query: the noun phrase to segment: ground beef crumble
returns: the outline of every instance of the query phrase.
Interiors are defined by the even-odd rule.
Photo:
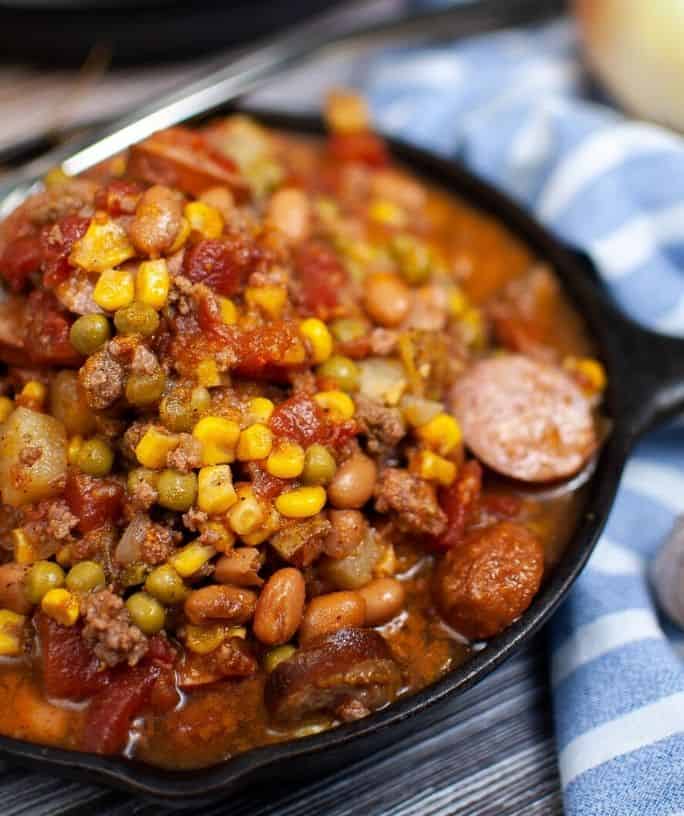
[[[401,413],[398,408],[386,406],[378,400],[359,394],[356,398],[356,412],[355,417],[362,431],[367,437],[367,446],[370,453],[385,456],[393,450],[406,434],[406,428]]]
[[[190,434],[181,432],[178,436],[179,441],[177,447],[167,455],[166,463],[168,467],[184,472],[189,472],[202,466],[202,446],[200,442]]]
[[[377,511],[383,513],[392,512],[396,514],[395,518],[398,528],[403,532],[436,536],[443,534],[447,524],[447,517],[438,504],[435,488],[427,482],[400,468],[385,468],[380,474],[376,488],[375,507]]]
[[[86,596],[83,602],[84,624],[82,635],[98,658],[111,667],[124,662],[131,666],[135,666],[148,651],[148,640],[141,630],[131,623],[131,619],[122,599],[110,589],[104,589],[96,593]]]

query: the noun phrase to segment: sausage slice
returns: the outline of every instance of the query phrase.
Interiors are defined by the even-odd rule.
[[[269,677],[265,690],[266,705],[274,718],[281,721],[297,721],[316,712],[327,711],[343,719],[353,719],[363,716],[391,701],[399,688],[401,677],[399,668],[392,658],[388,647],[381,635],[374,631],[356,628],[346,628],[315,640],[305,648],[300,648],[293,657],[279,664]]]
[[[465,443],[482,462],[502,474],[527,482],[544,482],[568,477],[580,470],[597,448],[597,436],[589,402],[577,385],[557,367],[516,353],[477,362],[458,380],[452,391],[452,409],[462,426]]]

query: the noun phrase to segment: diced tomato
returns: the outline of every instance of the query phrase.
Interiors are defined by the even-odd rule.
[[[51,290],[67,279],[72,268],[68,260],[74,244],[85,234],[91,219],[73,215],[62,218],[54,224],[45,226],[41,233],[43,284]]]
[[[71,326],[71,320],[68,314],[50,292],[42,290],[33,290],[27,298],[26,318],[26,350],[32,361],[37,364],[73,366],[79,364],[82,359],[70,343],[69,334]]]
[[[160,634],[156,634],[149,639],[149,649],[145,659],[154,661],[160,665],[169,668],[174,665],[177,655],[176,651],[167,638]]]
[[[215,290],[219,295],[230,296],[237,292],[256,262],[258,255],[256,247],[245,239],[238,236],[226,236],[218,239],[205,239],[200,241],[186,252],[184,259],[184,273],[193,283],[203,283]]]
[[[289,486],[288,480],[283,479],[273,476],[260,466],[258,462],[248,462],[247,469],[251,479],[253,488],[256,495],[268,501],[272,501]]]
[[[113,672],[109,685],[96,695],[90,703],[86,717],[83,746],[85,750],[103,754],[117,753],[125,747],[130,727],[133,720],[149,700],[153,689],[163,670],[155,662],[146,662],[134,667],[122,666]]]
[[[71,512],[79,519],[78,530],[84,534],[117,521],[121,513],[124,491],[121,485],[113,479],[92,477],[73,468],[69,468],[64,496]]]
[[[13,291],[20,291],[25,285],[29,277],[40,269],[42,258],[42,251],[40,239],[35,236],[18,237],[7,246],[0,259],[0,273]]]
[[[312,241],[302,245],[295,257],[295,266],[301,285],[300,295],[305,311],[325,319],[339,304],[339,295],[348,282],[347,273],[338,258],[330,248],[319,242]]]
[[[95,196],[95,205],[98,210],[106,210],[111,216],[116,216],[134,213],[143,191],[141,186],[135,182],[118,179],[114,179],[104,187],[98,190]]]
[[[91,696],[107,686],[109,682],[109,672],[100,668],[100,662],[81,637],[81,626],[66,627],[59,624],[41,612],[36,615],[35,622],[40,642],[42,658],[44,688],[48,697],[78,700]]]
[[[435,550],[445,551],[457,546],[462,539],[468,524],[471,520],[478,506],[482,485],[482,468],[476,460],[471,460],[463,465],[458,477],[450,487],[442,489],[439,496],[440,504],[447,516],[447,530],[440,536],[431,540]]]
[[[278,368],[293,367],[294,363],[289,362],[288,354],[298,351],[303,352],[303,342],[298,328],[295,323],[284,321],[276,321],[250,330],[240,332],[237,338],[237,348],[238,360],[234,369],[239,375],[255,377],[273,377],[278,380]]]
[[[389,154],[385,142],[378,136],[370,132],[363,131],[354,133],[334,134],[328,139],[329,151],[334,160],[341,162],[357,162],[373,167],[383,167],[389,162]]]
[[[327,435],[327,424],[325,415],[321,408],[307,395],[296,395],[277,406],[270,418],[269,423],[273,433],[277,436],[294,440],[305,447],[314,443],[325,443]]]

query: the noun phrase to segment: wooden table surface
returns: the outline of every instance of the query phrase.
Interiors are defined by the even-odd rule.
[[[456,697],[444,709],[444,719],[426,731],[417,732],[390,749],[375,754],[318,781],[288,786],[276,785],[270,790],[249,791],[200,810],[203,816],[358,816],[553,816],[563,814],[551,718],[546,655],[543,640],[539,640],[472,689]],[[89,785],[68,782],[9,766],[0,778],[0,813],[4,816],[80,816],[85,813],[100,816],[161,816],[168,811],[141,799]]]

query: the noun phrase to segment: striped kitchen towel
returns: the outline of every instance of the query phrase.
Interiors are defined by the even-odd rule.
[[[561,237],[589,253],[623,308],[639,320],[664,331],[684,335],[684,143],[680,137],[656,127],[628,119],[606,105],[587,98],[574,29],[566,21],[535,29],[505,32],[447,46],[390,50],[363,67],[359,82],[371,100],[382,130],[463,160],[471,168],[521,200]],[[550,627],[549,635],[559,763],[567,812],[573,816],[654,816],[684,812],[684,674],[682,636],[658,616],[644,569],[684,508],[684,425],[653,434],[640,446],[629,463],[606,530],[591,561]]]

